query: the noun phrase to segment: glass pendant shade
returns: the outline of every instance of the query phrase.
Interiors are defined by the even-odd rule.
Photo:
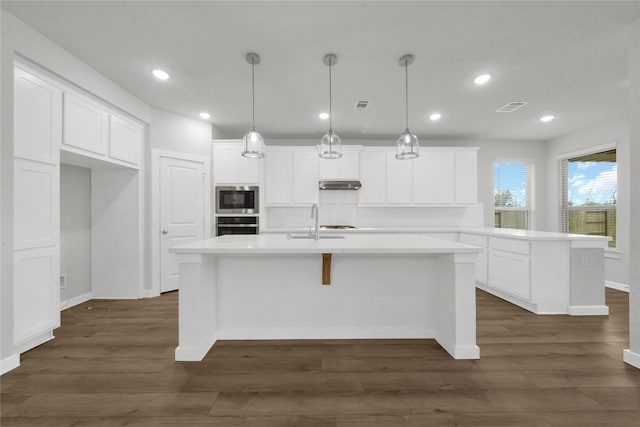
[[[256,159],[263,158],[264,156],[264,149],[265,145],[264,140],[260,133],[253,129],[244,136],[244,148],[241,154],[244,157]]]
[[[341,140],[339,136],[330,129],[321,139],[319,151],[319,157],[325,159],[337,159],[342,157]]]
[[[396,158],[403,160],[413,159],[419,157],[418,137],[414,134],[407,128],[403,134],[398,138],[396,147],[397,149],[396,154]]]

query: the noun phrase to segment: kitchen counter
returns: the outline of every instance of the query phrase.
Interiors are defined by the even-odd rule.
[[[334,339],[433,338],[456,359],[479,359],[479,349],[476,344],[475,288],[474,265],[481,248],[456,242],[423,236],[365,235],[347,235],[342,239],[289,239],[286,234],[265,234],[256,236],[222,236],[172,248],[180,268],[179,319],[179,344],[175,354],[176,360],[189,361],[201,360],[218,339]]]
[[[255,255],[260,254],[296,254],[305,253],[309,254],[326,253],[357,254],[393,254],[397,253],[406,254],[478,253],[479,249],[469,245],[416,234],[400,236],[388,235],[365,234],[359,235],[348,229],[346,234],[341,230],[332,230],[321,233],[323,237],[319,240],[299,238],[289,238],[288,233],[251,235],[229,235],[217,237],[179,246],[170,251],[182,253]]]
[[[479,227],[360,227],[352,229],[343,229],[337,230],[321,229],[321,234],[430,234],[434,235],[456,233],[464,233],[487,236],[491,236],[522,240],[573,241],[596,247],[606,247],[610,237],[539,231],[511,229],[505,228]],[[266,228],[261,230],[261,234],[298,233],[308,233],[310,228],[293,227],[295,228]]]

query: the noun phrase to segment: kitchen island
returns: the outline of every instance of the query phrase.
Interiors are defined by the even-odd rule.
[[[179,343],[174,356],[179,361],[200,361],[218,339],[332,339],[433,338],[455,359],[479,359],[479,349],[476,344],[475,262],[481,249],[461,243],[417,235],[392,236],[388,235],[338,236],[324,236],[320,239],[292,239],[286,233],[248,236],[228,235],[171,248],[179,265],[180,280],[179,311]],[[328,273],[330,285],[321,284]]]

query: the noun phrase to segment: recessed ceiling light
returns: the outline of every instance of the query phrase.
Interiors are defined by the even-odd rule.
[[[554,120],[555,117],[552,115],[546,115],[542,117],[541,116],[540,121],[545,122],[549,122],[553,120]]]
[[[323,112],[319,114],[319,118],[323,120],[325,120],[329,118],[329,114],[325,112]]]
[[[154,76],[160,80],[166,80],[170,78],[169,74],[166,72],[162,70],[158,69],[154,69],[152,72]]]
[[[432,113],[429,118],[433,121],[437,121],[441,119],[442,115],[439,113]]]
[[[211,117],[209,113],[204,112],[200,112],[202,113],[199,113],[199,116],[203,119],[209,119]]]
[[[477,85],[482,85],[486,83],[491,79],[491,75],[489,74],[478,75],[474,80],[474,83]]]

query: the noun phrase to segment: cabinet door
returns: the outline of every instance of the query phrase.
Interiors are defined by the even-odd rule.
[[[457,152],[455,156],[455,194],[456,198],[455,202],[458,204],[477,204],[477,154],[474,150],[473,152]]]
[[[360,154],[360,179],[362,183],[362,187],[358,192],[358,203],[362,205],[383,205],[386,201],[386,153],[382,151],[362,151]]]
[[[511,281],[509,289],[511,293],[524,299],[529,300],[531,295],[530,288],[530,257],[525,255],[517,254],[512,254],[510,258]]]
[[[340,179],[356,180],[360,179],[360,158],[358,150],[345,150],[342,157],[340,159]]]
[[[110,122],[109,155],[112,159],[124,162],[139,168],[142,151],[143,141],[143,130],[142,126],[116,116],[111,115]]]
[[[318,203],[319,196],[318,179],[318,156],[315,150],[307,150],[303,151],[293,151],[293,170],[292,181],[293,203],[298,204],[309,204]]]
[[[417,204],[454,204],[456,187],[455,178],[455,153],[446,151],[430,151],[424,150],[418,158],[413,160],[414,164],[413,169],[413,202]]]
[[[87,99],[67,93],[64,93],[64,100],[63,141],[63,146],[67,146],[80,151],[102,156],[106,155],[107,149],[108,129],[109,113],[97,104]]]
[[[14,68],[14,156],[19,158],[42,162],[54,165],[58,163],[62,128],[61,118],[62,112],[62,94],[61,90],[46,82],[18,68]]]
[[[495,249],[491,249],[489,255],[489,286],[490,286],[526,300],[530,300],[530,257],[527,255],[518,254]]]
[[[226,143],[214,143],[213,158],[213,172],[214,182],[217,184],[234,184],[238,181],[236,177],[237,171],[237,163],[238,159],[236,157],[240,155],[234,144]]]
[[[413,160],[400,160],[395,158],[395,153],[389,152],[385,154],[387,159],[386,176],[386,200],[387,204],[411,204],[413,197]]]
[[[269,150],[265,155],[265,205],[279,205],[292,203],[293,156],[293,152],[288,150]]]
[[[248,184],[258,184],[260,180],[260,167],[263,163],[263,159],[255,159],[243,157],[241,154],[242,150],[242,144],[240,144],[237,151],[237,183]]]
[[[508,291],[510,278],[510,264],[509,253],[493,249],[489,251],[489,286],[504,291]]]

